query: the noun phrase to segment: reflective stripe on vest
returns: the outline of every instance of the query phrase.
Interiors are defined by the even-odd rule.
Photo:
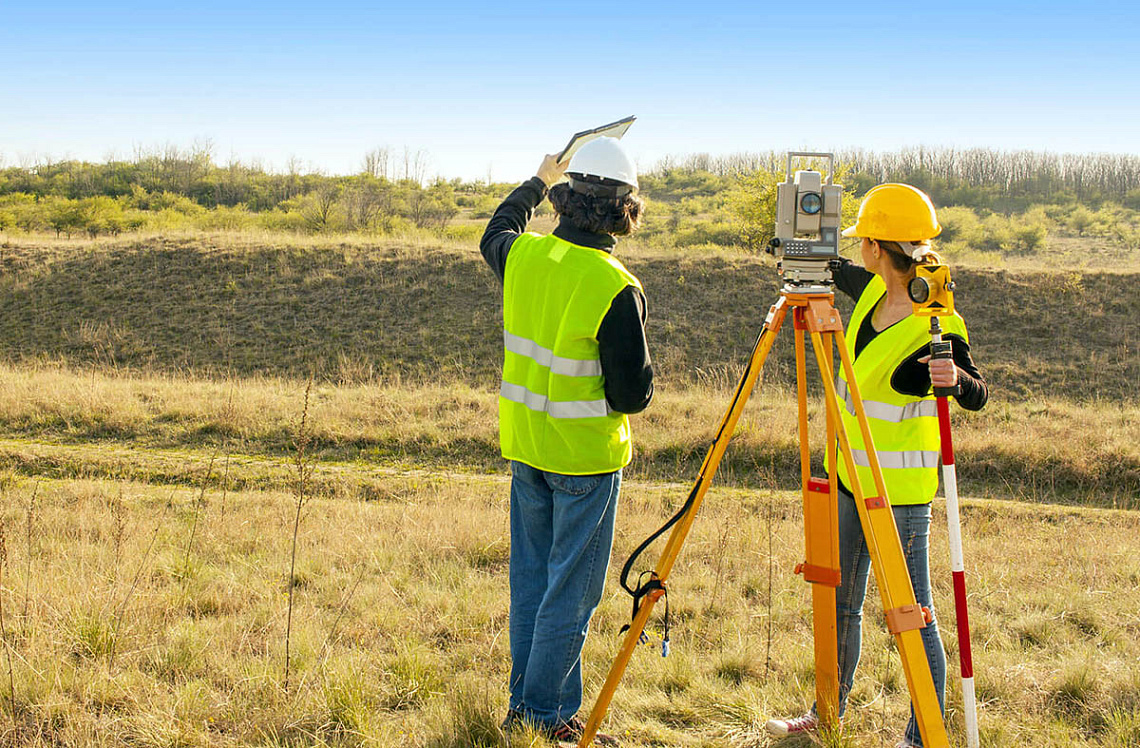
[[[939,464],[940,453],[936,451],[925,451],[921,450],[909,451],[886,451],[876,450],[881,469],[930,468],[937,468]],[[855,464],[862,467],[870,467],[868,453],[861,449],[852,449],[852,456]]]
[[[529,339],[516,335],[504,330],[504,344],[506,350],[531,359],[540,365],[549,368],[552,373],[567,376],[581,377],[602,375],[602,369],[600,360],[585,360],[565,358],[557,356],[550,350]]]
[[[606,400],[574,401],[551,402],[544,396],[533,392],[520,385],[503,382],[499,393],[503,398],[523,405],[533,411],[544,413],[553,418],[562,419],[605,417],[610,411]]]
[[[934,400],[925,400],[909,403],[902,406],[877,401],[863,400],[865,414],[870,418],[897,423],[909,419],[923,417],[937,417],[937,406]],[[837,395],[845,401],[846,409],[849,414],[854,416],[856,412],[853,399],[846,384],[841,377],[837,376],[836,383]]]

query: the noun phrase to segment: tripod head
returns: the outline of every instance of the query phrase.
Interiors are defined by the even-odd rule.
[[[769,242],[767,251],[778,259],[777,271],[784,278],[786,291],[801,293],[830,293],[833,284],[831,263],[839,258],[838,246],[841,215],[842,187],[833,183],[834,155],[830,153],[788,152],[785,181],[777,185],[775,237]],[[792,172],[793,158],[823,158],[828,160],[826,184],[822,173],[813,169],[805,169]]]

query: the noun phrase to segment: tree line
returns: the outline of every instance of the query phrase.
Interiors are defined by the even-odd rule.
[[[374,149],[364,156],[359,174],[335,176],[304,170],[292,159],[282,172],[271,171],[256,163],[233,161],[221,166],[213,161],[208,148],[168,149],[137,153],[134,158],[97,163],[73,160],[49,161],[0,169],[0,230],[53,231],[58,235],[86,234],[93,237],[138,229],[258,229],[299,231],[391,231],[402,227],[443,228],[463,207],[475,207],[485,186],[454,180],[424,181],[427,160],[424,151]]]
[[[1007,212],[1026,210],[1030,205],[1078,202],[1097,209],[1103,202],[1114,202],[1140,210],[1140,156],[1129,154],[1062,154],[1026,150],[970,149],[915,147],[886,153],[850,148],[835,154],[855,195],[860,196],[876,184],[887,182],[906,182],[929,192],[937,204]],[[705,153],[661,159],[651,172],[669,179],[695,175],[729,178],[761,172],[783,174],[787,163],[783,152],[741,152],[716,157]]]
[[[422,150],[376,148],[365,154],[355,175],[329,175],[303,168],[295,159],[276,172],[254,162],[216,163],[207,144],[185,149],[170,146],[100,163],[71,160],[40,162],[0,168],[0,230],[96,236],[139,230],[244,230],[388,233],[405,230],[431,230],[464,240],[478,237],[477,220],[487,218],[513,185],[454,179],[425,180],[428,157]],[[911,183],[930,193],[948,220],[947,238],[991,251],[1034,251],[1051,231],[1103,238],[1134,248],[1140,245],[1140,156],[1099,154],[1079,155],[985,149],[915,148],[883,153],[851,149],[837,154],[837,180],[847,188],[847,207],[853,211],[860,196],[877,183],[896,181]],[[770,234],[774,210],[771,190],[783,177],[786,159],[781,151],[713,155],[703,154],[664,158],[641,175],[642,192],[651,202],[642,236],[657,243],[679,246],[700,245],[762,247]]]

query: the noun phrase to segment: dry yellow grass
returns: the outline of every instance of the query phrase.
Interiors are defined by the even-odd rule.
[[[193,482],[195,469],[185,451],[219,449],[234,456],[236,485],[258,489],[286,485],[270,468],[286,464],[292,445],[292,431],[305,386],[301,381],[268,377],[220,380],[171,375],[0,364],[0,461],[28,475],[75,476],[119,476],[159,482]],[[972,495],[1126,508],[1140,507],[1140,406],[1127,402],[1077,402],[1035,399],[1019,402],[995,402],[979,413],[953,412],[962,486]],[[363,464],[408,470],[499,471],[495,391],[453,381],[424,384],[395,382],[314,387],[312,448],[327,468],[335,463]],[[672,480],[695,473],[729,399],[731,383],[724,376],[683,387],[662,384],[650,409],[634,419],[638,458],[630,470],[631,477]],[[760,486],[774,470],[781,480],[794,481],[798,471],[794,396],[780,384],[762,385],[750,403],[722,468],[721,479],[730,484]],[[344,493],[333,477],[322,483],[327,469],[318,469],[318,490]],[[816,402],[811,408],[812,424],[818,426],[823,413]],[[816,433],[815,445],[822,448],[822,434]]]
[[[294,497],[285,491],[224,491],[219,470],[199,506],[197,489],[105,480],[4,479],[1,513],[9,550],[3,589],[17,705],[0,710],[0,731],[8,745],[317,745],[438,746],[506,745],[494,729],[505,708],[508,534],[505,478],[454,475],[384,475],[385,500],[367,502],[317,498],[306,506],[299,538],[292,689],[282,688],[286,579]],[[1041,746],[1132,745],[1140,734],[1140,568],[1133,542],[1140,520],[1134,513],[968,500],[964,509],[984,744]],[[791,493],[714,487],[672,579],[673,653],[664,661],[652,647],[638,653],[620,689],[608,726],[636,745],[764,746],[763,719],[803,709],[812,693],[807,589],[790,571],[802,552],[798,497]],[[893,745],[906,719],[905,686],[874,601],[861,668],[843,740],[844,746]],[[632,481],[625,487],[615,557],[618,561],[682,499],[684,486]],[[615,650],[629,604],[611,579],[586,650],[588,689],[593,694]],[[951,662],[955,662],[945,532],[937,506],[931,560]],[[949,722],[960,735],[960,712],[952,692]],[[198,537],[187,561],[187,539],[197,511]],[[364,471],[341,476],[344,481],[377,479]]]
[[[295,380],[266,378],[231,380],[0,366],[0,465],[6,466],[2,511],[9,555],[2,586],[17,690],[17,718],[6,734],[10,745],[359,745],[444,747],[505,745],[495,729],[504,708],[506,668],[506,477],[495,455],[494,392],[457,385],[318,385],[310,409],[316,461],[300,534],[291,691],[282,689],[286,584],[294,476],[290,452],[306,385]],[[1135,512],[1040,504],[1058,499],[1135,508],[1136,493],[1065,492],[1049,482],[1049,467],[1094,471],[1100,461],[1133,459],[1139,421],[1132,406],[1106,404],[1090,407],[1028,402],[958,417],[962,475],[1018,460],[1023,469],[979,482],[991,494],[1039,503],[968,500],[964,511],[985,745],[1129,745],[1140,736],[1140,570],[1133,545],[1140,519]],[[764,746],[763,720],[803,708],[812,688],[806,589],[789,571],[803,551],[797,497],[770,487],[795,485],[794,405],[784,390],[771,386],[753,401],[673,579],[674,653],[665,661],[649,650],[639,653],[619,693],[610,724],[633,745]],[[675,507],[724,406],[726,381],[680,389],[663,388],[653,408],[634,424],[641,447],[625,490],[615,557],[618,561]],[[892,745],[905,719],[905,685],[876,612],[842,746]],[[588,677],[595,688],[616,647],[629,604],[612,579],[587,649]],[[954,650],[945,532],[938,501],[931,559],[952,663]],[[952,696],[951,725],[962,729]]]

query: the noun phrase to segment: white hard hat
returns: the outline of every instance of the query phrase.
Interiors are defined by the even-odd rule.
[[[610,179],[636,189],[638,184],[636,167],[619,143],[618,139],[610,137],[599,137],[585,144],[575,153],[566,169],[566,173],[571,179],[571,184],[574,188],[575,177],[589,177]]]

